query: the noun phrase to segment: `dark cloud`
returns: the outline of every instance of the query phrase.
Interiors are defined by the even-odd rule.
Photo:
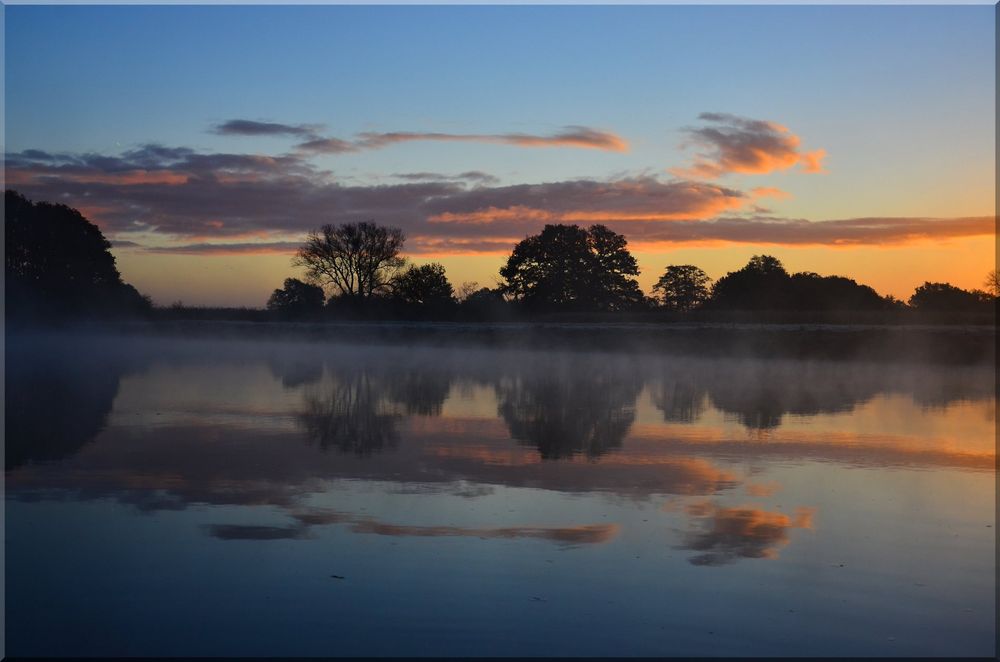
[[[788,245],[876,245],[994,234],[994,217],[928,218],[861,218],[824,221],[778,218],[754,211],[755,194],[703,181],[668,180],[646,176],[605,181],[581,180],[503,186],[489,185],[492,176],[475,170],[441,178],[435,173],[403,173],[399,184],[347,185],[299,155],[266,156],[253,154],[209,153],[150,144],[112,156],[91,153],[58,155],[33,149],[7,155],[6,184],[33,199],[64,203],[77,208],[118,242],[137,239],[128,232],[158,233],[182,245],[149,249],[154,251],[199,254],[291,251],[301,235],[323,223],[340,223],[371,219],[405,230],[408,253],[505,252],[520,238],[538,231],[545,223],[602,223],[627,236],[633,248],[659,243],[724,242]]]
[[[621,152],[629,150],[627,141],[615,134],[581,126],[567,126],[561,131],[551,135],[537,135],[518,133],[496,134],[457,134],[434,132],[368,132],[359,134],[356,144],[360,147],[368,149],[376,149],[403,142],[421,141],[480,142],[512,145],[523,147],[569,147]]]
[[[825,155],[825,150],[802,152],[799,148],[801,139],[787,128],[773,122],[744,118],[724,113],[703,113],[698,116],[708,126],[686,129],[691,145],[705,150],[697,155],[692,166],[672,170],[673,174],[684,177],[713,178],[732,173],[763,174],[800,165],[805,172],[814,173],[822,172],[821,162]]]
[[[240,119],[232,119],[212,127],[212,132],[221,135],[257,136],[268,135],[285,135],[303,137],[313,137],[321,127],[316,125],[292,125],[268,122],[263,122]]]
[[[297,147],[300,151],[331,154],[353,152],[360,151],[360,147],[354,143],[336,138],[317,138],[298,144]]]
[[[439,173],[427,172],[403,173],[392,174],[392,177],[409,181],[448,181],[463,180],[485,184],[495,184],[500,181],[497,177],[481,171],[468,171],[455,175],[447,175]]]

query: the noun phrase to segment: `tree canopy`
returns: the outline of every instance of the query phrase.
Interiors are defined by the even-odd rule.
[[[693,265],[668,265],[664,273],[653,287],[653,291],[665,308],[672,310],[687,311],[698,307],[708,300],[710,295],[709,286],[711,279],[704,271]]]
[[[924,311],[953,312],[987,310],[990,304],[989,298],[984,292],[970,291],[963,290],[948,283],[936,283],[926,282],[917,288],[909,300],[909,306]]]
[[[504,294],[534,310],[621,310],[635,307],[643,302],[644,297],[634,277],[639,273],[637,262],[628,250],[625,238],[599,224],[585,230],[576,225],[546,225],[540,234],[526,238],[517,244],[500,273],[505,282],[502,287]]]
[[[392,297],[405,304],[438,307],[454,303],[453,288],[445,274],[445,268],[440,264],[432,263],[419,266],[412,265],[407,269],[394,277],[391,282]]]
[[[267,303],[267,309],[288,317],[300,317],[318,314],[322,309],[325,298],[322,288],[316,285],[306,283],[294,278],[288,278],[284,280],[283,288],[274,290]]]
[[[366,299],[377,293],[385,292],[391,279],[406,262],[399,254],[406,238],[400,228],[381,226],[371,222],[345,223],[338,226],[324,225],[318,230],[310,232],[304,245],[293,260],[293,265],[305,267],[308,279],[319,285],[331,289],[331,294]]]
[[[5,266],[7,305],[8,313],[14,317],[33,315],[48,317],[145,311],[152,305],[130,285],[123,282],[110,249],[111,245],[97,226],[90,222],[78,211],[67,206],[42,202],[34,203],[15,191],[7,190],[5,194]]]

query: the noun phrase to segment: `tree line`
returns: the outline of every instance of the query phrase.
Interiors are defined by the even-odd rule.
[[[551,224],[516,244],[499,274],[498,284],[493,288],[465,282],[456,292],[441,264],[412,265],[401,256],[406,237],[400,229],[365,222],[325,226],[311,233],[292,261],[294,265],[305,269],[305,281],[290,277],[270,297],[266,308],[282,318],[314,318],[326,312],[339,316],[415,318],[459,317],[497,320],[523,314],[631,312],[668,311],[682,316],[699,312],[745,311],[761,313],[834,313],[889,312],[910,309],[927,312],[992,313],[1000,291],[996,269],[989,274],[982,290],[964,290],[948,283],[924,282],[906,302],[878,294],[873,288],[842,276],[822,276],[813,272],[789,273],[779,259],[768,255],[753,256],[745,266],[714,281],[696,265],[667,265],[648,296],[638,287],[638,263],[628,249],[625,237],[600,224],[584,228],[577,225]]]
[[[597,314],[666,313],[679,317],[740,311],[773,315],[783,313],[881,313],[911,310],[942,314],[993,315],[1000,287],[996,269],[989,274],[983,289],[964,290],[947,283],[923,283],[905,303],[843,276],[823,276],[810,272],[789,273],[775,256],[755,255],[745,266],[714,281],[695,265],[667,265],[648,296],[638,286],[639,263],[629,251],[625,237],[600,224],[585,228],[575,225],[552,224],[517,243],[500,271],[494,288],[466,282],[455,289],[441,264],[412,265],[403,256],[405,237],[402,230],[369,222],[326,225],[310,233],[291,263],[305,270],[304,279],[289,278],[267,299],[267,312],[242,311],[279,319],[320,319],[325,318],[502,320],[554,314]],[[10,321],[50,321],[70,318],[139,315],[183,316],[191,312],[179,304],[155,311],[150,299],[122,280],[106,237],[78,211],[64,205],[31,201],[13,190],[5,193],[5,262],[6,318]],[[234,315],[233,309],[219,309],[223,315]]]

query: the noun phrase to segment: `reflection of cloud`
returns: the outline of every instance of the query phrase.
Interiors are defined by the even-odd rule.
[[[588,525],[569,527],[511,527],[489,528],[471,528],[447,526],[407,526],[386,524],[369,520],[354,523],[351,527],[353,532],[393,536],[439,537],[446,536],[466,536],[484,538],[537,538],[568,545],[604,543],[615,537],[619,530],[619,526],[614,524],[600,525]]]
[[[251,540],[260,541],[265,540],[298,539],[308,537],[308,530],[302,527],[280,527],[270,526],[213,524],[205,526],[210,536],[224,540]]]
[[[673,174],[684,177],[713,178],[730,173],[755,174],[764,174],[800,165],[805,173],[822,173],[821,162],[825,155],[825,150],[804,153],[799,150],[801,140],[787,128],[772,122],[748,119],[724,113],[703,113],[698,116],[708,125],[687,130],[691,143],[707,151],[698,154],[693,165],[686,169],[673,169]]]
[[[813,529],[812,519],[815,512],[814,508],[797,508],[793,518],[782,513],[765,511],[751,506],[729,508],[703,502],[689,506],[688,513],[694,517],[707,519],[707,526],[690,536],[684,548],[704,553],[689,559],[693,565],[722,565],[743,558],[777,558],[779,548],[789,543],[788,531],[794,528]]]
[[[765,483],[755,483],[747,482],[744,487],[747,494],[751,496],[760,497],[768,497],[774,495],[781,488],[780,484],[774,481],[772,481]]]

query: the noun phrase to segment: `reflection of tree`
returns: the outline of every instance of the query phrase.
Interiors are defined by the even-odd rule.
[[[650,384],[653,400],[669,422],[693,422],[704,410],[706,393],[712,405],[722,412],[735,416],[740,423],[753,430],[766,430],[779,427],[785,414],[810,415],[847,411],[860,402],[866,401],[889,386],[889,381],[884,374],[861,375],[852,370],[839,370],[832,366],[817,364],[766,362],[746,365],[737,363],[708,363],[695,369],[691,366],[675,367],[662,378]]]
[[[516,376],[502,377],[496,385],[499,402],[498,410],[514,438],[523,443],[536,446],[544,459],[559,459],[581,453],[593,458],[621,445],[635,418],[635,402],[642,383],[632,372],[603,366],[575,367],[569,370],[555,370],[543,365]]]
[[[287,388],[293,388],[303,385],[317,383],[322,377],[322,363],[308,358],[288,359],[277,357],[271,357],[268,362],[271,373],[277,378],[281,380],[282,385]]]
[[[654,382],[651,386],[651,395],[654,403],[663,413],[666,422],[683,423],[694,423],[706,409],[706,393],[704,384],[699,383],[697,376],[686,372],[673,371],[661,380]]]
[[[451,375],[444,371],[427,366],[419,366],[414,368],[391,372],[387,379],[387,397],[403,406],[407,415],[439,416],[451,387]]]
[[[55,461],[74,454],[97,435],[104,427],[116,396],[124,366],[116,358],[97,351],[84,343],[62,344],[49,343],[20,345],[17,341],[8,340],[6,359],[5,391],[6,423],[5,433],[6,445],[5,470],[10,470],[27,463]]]
[[[311,442],[317,443],[322,449],[334,448],[342,452],[365,456],[395,446],[398,441],[397,425],[399,417],[392,406],[385,398],[385,385],[368,371],[355,369],[338,373],[331,384],[326,385],[320,393],[314,391],[306,392],[304,400],[304,410],[298,417]]]

